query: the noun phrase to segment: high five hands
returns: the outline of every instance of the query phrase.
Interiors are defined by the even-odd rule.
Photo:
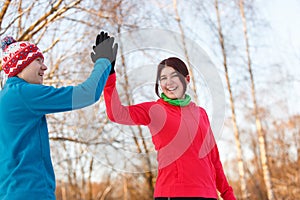
[[[110,37],[107,32],[102,31],[101,33],[97,35],[96,39],[95,44],[93,47],[93,51],[91,53],[91,58],[94,63],[95,63],[97,59],[102,58],[106,58],[110,60],[111,64],[111,69],[110,74],[116,73],[115,72],[114,68],[117,52],[118,48],[118,44],[116,42],[114,45],[114,37]]]

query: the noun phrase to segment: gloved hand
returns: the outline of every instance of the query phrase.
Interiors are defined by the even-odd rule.
[[[101,33],[97,35],[96,39],[95,44],[93,47],[93,51],[94,50],[96,46],[105,40],[109,38],[110,38],[110,37],[107,32],[105,34],[104,31],[101,31]]]
[[[97,35],[96,40],[96,45],[93,46],[93,48],[94,52],[91,53],[91,57],[93,62],[96,62],[97,59],[102,58],[107,58],[110,60],[112,68],[111,66],[111,69],[110,74],[116,73],[115,72],[114,67],[117,53],[118,45],[116,42],[112,48],[112,46],[114,42],[114,37],[112,37],[108,36],[108,33],[104,33],[103,30],[101,33]]]

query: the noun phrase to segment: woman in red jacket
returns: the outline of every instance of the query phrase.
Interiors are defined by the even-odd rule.
[[[153,101],[127,106],[121,104],[118,93],[116,89],[116,73],[111,73],[104,89],[104,96],[109,119],[114,122],[127,125],[144,125],[148,127],[152,135],[152,141],[157,151],[158,171],[154,195],[155,200],[180,199],[218,199],[217,189],[224,200],[236,200],[232,188],[228,183],[221,163],[218,150],[210,125],[208,117],[204,109],[196,105],[186,93],[187,85],[190,80],[189,72],[184,62],[175,57],[171,57],[164,60],[158,65],[157,72],[155,91],[159,98],[157,101]],[[162,93],[158,94],[160,86]],[[114,67],[114,61],[111,66]]]
[[[217,190],[221,193],[222,199],[229,200],[235,199],[232,188],[228,183],[224,173],[217,148],[207,115],[204,109],[196,105],[185,92],[190,79],[188,70],[184,62],[178,58],[172,57],[162,61],[158,66],[155,90],[157,94],[160,98],[156,101],[141,103],[136,105],[124,106],[121,103],[116,88],[116,76],[114,72],[109,77],[104,90],[104,94],[108,117],[111,121],[128,125],[144,125],[148,127],[152,135],[152,141],[158,153],[158,176],[156,182],[154,195],[155,199],[218,199]],[[159,86],[160,86],[163,93],[159,94]]]

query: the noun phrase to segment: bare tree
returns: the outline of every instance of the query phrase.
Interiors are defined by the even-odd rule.
[[[237,123],[235,110],[235,106],[231,86],[230,80],[228,72],[227,59],[225,44],[225,39],[223,35],[221,21],[220,17],[219,4],[218,0],[215,0],[215,6],[217,17],[218,28],[219,42],[221,47],[223,58],[223,64],[225,72],[226,82],[230,100],[231,114],[234,131],[237,152],[238,166],[241,185],[242,197],[242,199],[248,199],[248,190],[247,192],[245,173],[243,156],[242,151],[240,137],[240,132]]]
[[[177,0],[173,0],[173,6],[175,14],[175,19],[177,22],[180,32],[182,43],[184,50],[185,57],[187,62],[191,78],[191,81],[194,94],[194,99],[197,104],[199,103],[199,99],[198,99],[196,83],[195,78],[193,71],[193,69],[191,67],[189,56],[186,45],[185,38],[186,37],[184,31],[184,30],[181,23],[181,18],[178,11]]]
[[[39,1],[36,0],[29,3],[28,1],[16,1],[6,0],[2,8],[0,18],[0,33],[1,37],[4,35],[13,35],[17,41],[22,40],[28,40],[32,41],[37,44],[38,44],[46,33],[49,27],[54,26],[57,22],[61,21],[68,12],[76,7],[83,0],[77,0],[69,3],[64,0],[50,2],[42,7]],[[56,39],[49,43],[49,47],[44,49],[51,49],[57,44],[58,40]],[[3,85],[3,79],[5,79],[5,76],[1,76],[0,79],[1,85],[1,89]],[[45,9],[45,12],[39,12],[39,10]],[[32,19],[34,16],[34,21],[30,21],[29,19]],[[1,64],[0,71],[2,69]]]
[[[142,133],[146,130],[140,126],[135,127],[130,127],[131,132],[133,141],[136,146],[137,154],[145,154],[145,163],[137,167],[142,169],[143,173],[143,177],[145,178],[147,187],[150,190],[143,196],[151,198],[154,191],[154,186],[153,182],[154,182],[153,166],[152,162],[150,158],[149,143],[144,136],[145,133]],[[127,105],[133,104],[132,93],[131,94],[132,88],[130,88],[135,86],[130,85],[128,74],[129,67],[127,64],[125,54],[126,52],[123,51],[123,45],[122,41],[119,41],[119,55],[121,55],[121,63],[118,64],[116,69],[118,74],[124,78],[118,82],[122,85],[124,93],[125,99],[124,104]],[[126,5],[124,1],[119,1],[119,6],[115,10],[115,14],[113,19],[113,23],[117,25],[116,30],[119,35],[122,30],[127,30],[129,23],[126,23],[128,17],[128,13],[134,12],[132,10],[138,6],[134,3],[130,5],[131,6]],[[129,27],[137,28],[138,24],[133,22]],[[126,185],[128,185],[127,178],[124,178]],[[124,191],[127,191],[127,187],[124,185]],[[123,176],[128,177],[128,174]]]
[[[245,0],[239,0],[239,6],[242,20],[243,24],[243,29],[246,48],[247,64],[250,77],[251,87],[251,92],[254,109],[254,114],[255,118],[259,144],[260,154],[262,164],[264,179],[264,183],[265,181],[268,197],[268,199],[271,200],[275,199],[273,189],[270,172],[267,156],[267,146],[265,137],[265,133],[262,127],[261,121],[259,117],[259,112],[256,97],[255,85],[254,78],[252,70],[252,66],[250,53],[249,40],[248,32],[247,27],[247,21],[245,16],[244,1]]]
[[[272,178],[272,180],[274,183],[273,189],[276,194],[276,198],[281,199],[296,199],[300,198],[299,191],[300,193],[300,180],[299,157],[299,152],[300,136],[299,138],[300,129],[299,125],[300,119],[299,115],[291,115],[288,119],[279,121],[275,121],[272,123],[273,127],[269,127],[273,134],[271,136],[272,143],[270,143],[269,149],[273,149],[270,153],[271,160],[270,169],[272,172],[276,172]],[[291,149],[295,149],[292,152]]]

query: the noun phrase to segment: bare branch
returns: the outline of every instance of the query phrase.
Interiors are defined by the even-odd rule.
[[[25,13],[29,12],[30,9],[31,11],[32,6],[24,10],[20,13],[11,21],[10,22],[5,28],[1,28],[0,31],[1,29],[0,35],[1,35],[6,32],[10,27],[11,29],[11,27],[19,18],[23,17]]]
[[[47,52],[55,46],[60,40],[58,37],[57,39],[55,39],[49,47],[43,50],[43,53],[46,53]]]
[[[6,0],[2,8],[0,15],[0,28],[2,24],[2,22],[4,17],[11,2],[11,0]]]
[[[60,5],[62,4],[63,0],[61,0],[57,2],[56,3],[50,10],[50,11],[45,14],[39,19],[35,22],[26,30],[24,32],[20,37],[19,40],[27,40],[31,39],[32,36],[43,28],[44,28],[44,26],[53,21],[59,17],[64,13],[75,6],[81,2],[81,0],[78,0],[67,5],[60,9],[59,8]],[[54,12],[54,15],[48,19],[47,18],[51,15],[53,14]]]

